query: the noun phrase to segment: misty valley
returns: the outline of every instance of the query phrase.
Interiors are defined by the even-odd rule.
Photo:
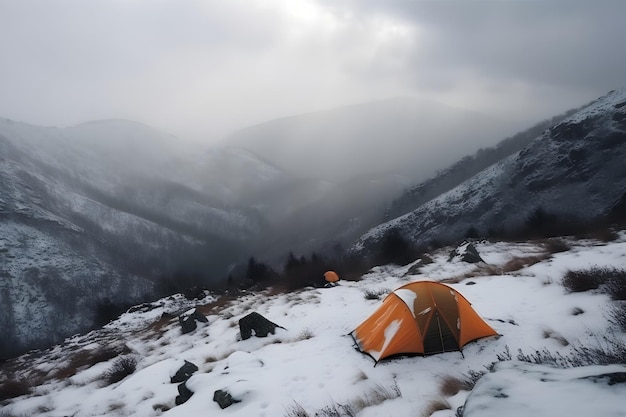
[[[355,280],[375,265],[410,263],[422,251],[468,238],[509,238],[566,234],[623,220],[626,177],[623,162],[626,150],[626,90],[615,90],[597,100],[517,132],[484,118],[443,107],[405,99],[384,101],[266,122],[235,133],[228,146],[204,148],[136,122],[120,120],[95,121],[68,128],[40,127],[0,118],[0,301],[1,357],[10,357],[30,349],[48,347],[73,334],[101,326],[132,305],[180,292],[193,298],[204,289],[234,292],[276,285],[289,289],[323,284],[322,273],[329,268]]]

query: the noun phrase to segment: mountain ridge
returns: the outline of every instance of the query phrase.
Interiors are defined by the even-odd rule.
[[[504,232],[522,228],[534,211],[541,209],[553,215],[565,217],[569,216],[581,221],[589,221],[605,214],[621,199],[626,189],[626,170],[622,161],[626,154],[626,88],[612,91],[547,130],[523,149],[486,169],[449,191],[424,203],[414,211],[375,227],[362,236],[352,249],[356,252],[362,252],[379,241],[388,230],[396,229],[412,243],[422,246],[433,240],[449,241],[463,237],[470,228],[478,229],[481,235],[486,236],[489,229]],[[579,201],[585,201],[584,211],[579,208]]]

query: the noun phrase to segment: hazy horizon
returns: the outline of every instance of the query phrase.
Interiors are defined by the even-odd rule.
[[[505,0],[493,1],[373,1],[283,0],[208,2],[199,0],[155,1],[150,0],[86,2],[78,0],[0,0],[0,117],[43,126],[72,126],[92,120],[126,119],[140,122],[183,138],[214,142],[239,129],[278,118],[400,96],[418,97],[515,121],[537,121],[580,105],[626,84],[626,56],[619,53],[621,40],[626,38],[626,26],[620,21],[626,13],[626,3],[618,0],[551,2]]]

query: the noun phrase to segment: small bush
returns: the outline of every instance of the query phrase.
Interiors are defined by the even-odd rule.
[[[125,378],[127,376],[132,374],[136,370],[137,362],[136,357],[128,355],[120,357],[115,360],[112,366],[105,374],[105,378],[108,383],[111,384],[118,382]]]
[[[626,270],[613,269],[610,273],[610,277],[608,279],[606,283],[606,288],[607,292],[613,300],[626,300]]]
[[[590,269],[592,270],[580,271],[575,271],[569,270],[564,277],[562,281],[563,286],[570,292],[583,292],[593,290],[599,288],[600,282],[601,282],[596,269]]]
[[[389,289],[385,288],[377,290],[373,290],[367,289],[369,290],[364,291],[364,298],[368,300],[378,300],[382,298],[380,297],[386,296],[390,291]]]
[[[572,354],[567,356],[544,349],[531,354],[525,354],[520,348],[518,351],[517,359],[524,362],[547,365],[559,368],[565,368],[595,365],[626,364],[626,342],[617,338],[610,338],[606,337],[594,347],[588,347],[580,345],[574,347]]]
[[[568,271],[563,279],[563,284],[566,289],[571,292],[582,292],[597,289],[602,285],[602,291],[610,295],[613,300],[626,300],[626,270],[608,267],[594,267],[586,270],[572,271]]]

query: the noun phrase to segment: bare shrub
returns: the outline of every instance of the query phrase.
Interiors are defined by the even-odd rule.
[[[590,347],[580,345],[574,346],[572,354],[565,356],[558,352],[554,353],[546,349],[529,354],[525,354],[520,348],[518,351],[517,359],[524,362],[547,365],[559,368],[565,368],[595,365],[626,364],[626,342],[621,339],[614,337],[604,337],[596,346]]]
[[[472,390],[475,385],[488,371],[488,370],[484,369],[486,370],[469,370],[467,374],[467,381],[469,389],[467,390]]]
[[[583,292],[598,289],[601,282],[597,273],[597,269],[593,268],[593,269],[581,271],[575,271],[569,270],[563,278],[562,283],[566,290],[570,292]]]
[[[364,298],[368,300],[378,300],[382,298],[380,297],[386,296],[390,291],[389,289],[385,288],[377,290],[373,290],[369,289],[364,291]]]
[[[136,356],[128,355],[117,358],[114,362],[112,366],[105,374],[105,380],[110,384],[118,382],[125,378],[127,376],[132,374],[136,370],[137,362]]]
[[[294,405],[287,409],[287,414],[285,414],[285,417],[309,417],[309,415],[306,411],[298,402],[294,401]]]
[[[626,270],[609,267],[593,267],[586,270],[572,271],[568,271],[563,279],[563,284],[565,288],[571,292],[582,292],[597,289],[602,286],[601,290],[611,296],[612,300],[626,300]]]
[[[609,312],[609,316],[608,321],[612,324],[618,329],[626,333],[626,303],[622,302],[613,306]]]
[[[315,417],[356,417],[356,413],[349,404],[344,405],[342,404],[334,403],[328,406],[327,406],[316,412]]]
[[[626,300],[626,270],[622,269],[621,270],[613,269],[610,273],[606,283],[606,288],[607,292],[613,300]]]

